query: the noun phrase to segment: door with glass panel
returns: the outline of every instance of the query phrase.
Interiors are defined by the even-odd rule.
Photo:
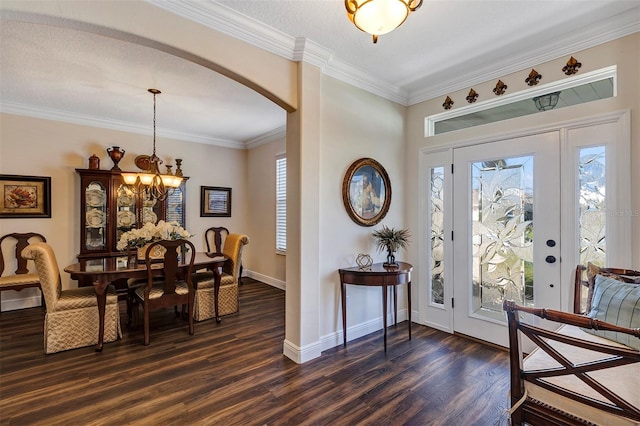
[[[423,152],[421,160],[422,221],[420,227],[422,261],[420,265],[420,319],[422,324],[450,332],[458,332],[506,346],[506,329],[500,304],[504,298],[515,299],[521,304],[572,311],[573,303],[573,279],[576,265],[591,262],[601,266],[627,267],[633,265],[631,254],[631,221],[640,216],[631,206],[629,117],[627,111],[592,118],[591,122],[579,120],[555,131],[463,147]]]
[[[503,299],[511,299],[522,305],[560,309],[561,290],[560,281],[560,152],[559,131],[539,134],[454,149],[453,154],[453,217],[453,257],[455,265],[453,276],[454,297],[453,301],[454,331],[507,347],[507,333],[502,306]]]
[[[453,296],[452,277],[453,268],[451,239],[452,217],[452,184],[451,177],[452,149],[426,153],[421,157],[423,174],[422,180],[423,184],[421,193],[425,194],[423,206],[425,214],[424,221],[421,225],[421,235],[425,235],[425,245],[421,251],[425,253],[424,271],[426,276],[426,286],[422,292],[425,296],[420,299],[427,302],[420,304],[421,309],[420,314],[422,324],[448,332],[453,332],[453,313],[450,302]]]

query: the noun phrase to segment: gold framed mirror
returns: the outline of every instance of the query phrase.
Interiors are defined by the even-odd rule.
[[[380,222],[386,215],[390,207],[392,191],[390,181],[387,173],[383,166],[375,160],[370,158],[360,158],[350,165],[344,177],[342,189],[343,202],[350,218],[356,223],[363,226],[373,226]]]

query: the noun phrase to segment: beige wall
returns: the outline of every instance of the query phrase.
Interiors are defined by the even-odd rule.
[[[30,231],[42,233],[53,246],[61,268],[76,261],[80,246],[80,219],[79,178],[75,168],[87,168],[89,155],[96,154],[101,158],[101,169],[109,169],[113,165],[105,150],[109,146],[118,145],[127,151],[119,166],[124,170],[137,170],[132,161],[137,155],[150,154],[152,147],[152,136],[148,136],[98,128],[6,114],[0,114],[0,173],[25,175],[52,176],[52,217],[48,219],[0,219],[0,235],[12,232],[25,232]],[[183,168],[185,175],[190,177],[186,187],[186,225],[188,230],[195,235],[191,240],[198,249],[205,248],[203,231],[212,226],[225,226],[231,230],[244,232],[248,227],[248,194],[246,151],[161,138],[157,138],[157,151],[162,160],[174,164],[174,158],[183,158]],[[214,218],[200,217],[200,186],[220,186],[232,188],[232,218]],[[2,299],[3,309],[39,304],[38,290],[27,289],[20,292],[5,292]],[[75,287],[76,283],[69,280],[68,274],[62,273],[64,288]],[[246,253],[252,252],[252,246],[247,246]],[[245,268],[250,269],[252,263],[246,262]]]
[[[404,165],[405,139],[405,112],[406,108],[332,78],[325,76],[322,80],[320,174],[320,306],[322,313],[320,332],[324,349],[337,345],[342,331],[338,268],[354,266],[356,257],[359,253],[369,253],[376,262],[385,260],[386,255],[377,251],[371,233],[383,225],[391,227],[404,227],[405,185]],[[352,221],[345,210],[342,199],[342,186],[344,175],[352,162],[363,157],[370,157],[381,163],[391,179],[392,199],[389,212],[379,225],[371,227],[361,226]],[[349,340],[381,328],[382,316],[380,288],[374,287],[348,286],[347,293],[349,302],[347,319],[348,335]],[[406,307],[404,294],[401,289],[399,300],[399,309]],[[398,253],[398,260],[405,260],[407,253]]]
[[[275,164],[276,155],[285,154],[285,141],[284,137],[249,150],[247,155],[248,185],[247,193],[249,208],[247,214],[248,218],[247,231],[251,238],[250,244],[252,249],[242,256],[246,259],[246,263],[251,265],[251,276],[261,281],[266,282],[281,289],[285,289],[286,271],[286,256],[275,253],[275,227],[276,217],[275,188],[276,181]]]

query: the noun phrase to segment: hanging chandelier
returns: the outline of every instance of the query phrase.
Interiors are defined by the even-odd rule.
[[[142,196],[144,200],[157,200],[162,201],[182,184],[182,177],[174,175],[171,171],[171,165],[166,165],[167,173],[163,174],[160,173],[160,165],[164,163],[156,154],[156,96],[162,92],[156,89],[148,89],[149,92],[153,94],[153,152],[149,159],[149,165],[148,169],[141,173],[122,173],[123,180],[133,192]]]
[[[349,19],[358,29],[373,35],[373,43],[377,43],[378,36],[388,33],[401,25],[407,18],[410,13],[418,9],[422,4],[422,0],[345,0],[345,5]]]

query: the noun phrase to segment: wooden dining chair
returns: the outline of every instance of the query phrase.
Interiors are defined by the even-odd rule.
[[[207,248],[207,252],[221,253],[223,248],[223,242],[229,234],[229,230],[224,227],[209,227],[205,232],[205,240]],[[213,246],[214,250],[211,249]]]
[[[134,306],[136,310],[138,305],[142,304],[144,311],[144,345],[148,345],[150,341],[150,310],[159,308],[182,305],[187,305],[189,332],[190,336],[194,334],[193,312],[194,302],[194,291],[192,281],[193,264],[195,257],[195,246],[187,240],[183,239],[177,240],[161,240],[151,244],[145,255],[145,262],[147,270],[147,285],[136,288],[134,294],[137,302]],[[150,256],[156,246],[162,246],[166,250],[162,259],[162,280],[153,274],[157,271],[158,260]],[[188,268],[182,273],[178,267],[179,259],[179,252],[182,247],[187,247],[188,251],[182,255],[187,257]]]
[[[3,291],[8,290],[20,291],[26,288],[41,288],[37,272],[30,272],[27,264],[27,260],[21,256],[22,250],[28,246],[30,242],[39,241],[46,242],[46,238],[42,235],[38,233],[29,232],[27,233],[12,233],[4,235],[0,239],[0,308],[1,306],[1,295]],[[7,247],[9,242],[15,239],[15,245],[12,251],[14,255],[13,259],[17,262],[17,268],[13,274],[3,275],[6,268],[9,268],[9,259],[5,259],[2,250],[3,241]],[[41,306],[45,307],[44,298],[41,290]]]
[[[205,240],[207,247],[208,252],[222,253],[224,248],[224,243],[229,235],[230,233],[228,229],[224,227],[210,227],[205,232]],[[239,265],[239,271],[238,284],[242,285],[242,277],[243,267],[241,263]],[[213,246],[214,250],[210,250]]]

